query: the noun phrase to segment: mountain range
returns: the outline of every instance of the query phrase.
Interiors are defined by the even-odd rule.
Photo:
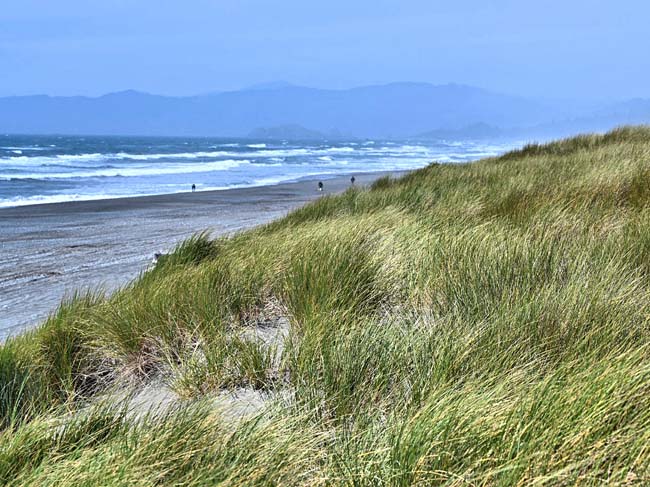
[[[507,137],[563,135],[582,130],[604,130],[620,124],[650,122],[650,100],[638,99],[608,104],[542,100],[497,93],[475,87],[455,84],[435,85],[424,83],[396,83],[339,90],[309,88],[276,82],[240,90],[182,97],[156,95],[130,90],[96,97],[22,96],[0,98],[0,133],[41,134],[164,135],[275,138],[375,137],[392,138]]]

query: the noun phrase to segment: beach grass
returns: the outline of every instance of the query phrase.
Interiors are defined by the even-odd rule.
[[[650,127],[624,127],[602,135],[586,135],[546,144],[532,144],[499,157],[458,165],[434,164],[398,179],[380,178],[369,188],[352,188],[340,195],[326,196],[267,225],[226,238],[212,239],[205,233],[189,239],[142,276],[110,297],[88,293],[69,300],[38,329],[7,341],[0,349],[0,481],[12,485],[645,485],[650,481]],[[139,388],[156,380],[179,397],[172,407],[156,412],[134,412],[114,388],[127,383]],[[229,391],[247,391],[265,398],[254,413],[237,418],[216,399]],[[288,323],[287,331],[265,341],[265,333]]]

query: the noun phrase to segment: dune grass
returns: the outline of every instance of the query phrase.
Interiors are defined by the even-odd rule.
[[[270,224],[232,237],[212,240],[205,234],[194,236],[141,277],[112,296],[81,295],[67,302],[37,330],[7,341],[0,351],[0,480],[11,485],[596,485],[647,485],[650,478],[650,127],[625,127],[603,135],[587,135],[543,145],[533,144],[499,157],[462,165],[432,165],[399,179],[381,178],[368,189],[353,188],[339,196],[326,196]],[[137,417],[109,402],[96,403],[98,394],[123,381],[162,380],[189,402],[162,414]],[[273,398],[257,415],[235,422],[209,402],[214,393],[239,388],[270,392]],[[274,315],[289,318],[290,332],[281,347],[275,348],[242,334],[267,314],[271,302]]]

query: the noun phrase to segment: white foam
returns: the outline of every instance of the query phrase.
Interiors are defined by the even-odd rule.
[[[303,148],[281,149],[269,149],[252,152],[240,153],[237,155],[244,157],[252,157],[263,158],[267,157],[271,158],[284,157],[316,156],[334,155],[342,153],[347,154],[356,152],[359,150],[352,147],[330,147],[328,148]]]
[[[131,154],[122,152],[112,155],[112,158],[136,160],[149,160],[172,159],[187,159],[206,158],[229,157],[237,156],[237,153],[225,151],[211,151],[207,152],[203,151],[198,152],[174,153],[146,154]]]
[[[264,143],[258,143],[256,144],[248,144],[247,147],[252,148],[265,148],[268,146]]]
[[[250,165],[254,167],[279,167],[284,166],[291,167],[286,165],[281,162],[272,162],[270,163],[251,163]]]
[[[23,155],[0,158],[0,163],[4,164],[8,163],[21,166],[23,165],[36,166],[59,165],[65,165],[69,163],[90,162],[101,162],[107,160],[107,156],[99,153],[95,153],[91,154],[66,155],[48,156],[27,156]]]
[[[280,158],[310,156],[335,156],[339,154],[348,154],[358,152],[366,152],[373,155],[380,155],[390,153],[398,153],[405,156],[414,155],[422,155],[430,152],[429,148],[422,146],[414,146],[407,145],[398,147],[372,148],[356,149],[352,147],[273,149],[260,150],[253,152],[205,151],[173,153],[134,154],[125,152],[112,153],[65,154],[53,156],[31,156],[22,155],[0,158],[0,164],[9,163],[22,166],[75,165],[81,163],[102,163],[117,160],[123,160],[145,161],[166,159],[173,160],[193,159],[228,158],[240,157],[245,158]],[[266,147],[266,144],[251,144],[247,147]]]
[[[246,153],[245,156],[264,157],[289,157],[298,156],[309,155],[314,153],[314,151],[309,149],[299,148],[301,149],[273,149],[263,150],[252,153]]]
[[[22,173],[0,176],[0,180],[15,180],[26,179],[39,180],[62,179],[95,178],[93,177],[126,177],[149,176],[177,174],[203,173],[217,171],[223,171],[251,163],[247,160],[222,160],[220,161],[209,162],[194,164],[179,164],[162,166],[107,168],[92,170],[61,173]]]
[[[2,146],[0,149],[7,150],[26,150],[33,151],[46,150],[45,148],[32,146]]]
[[[0,208],[4,208],[42,204],[46,204],[76,201],[84,201],[108,199],[114,199],[124,197],[126,195],[110,195],[64,194],[60,194],[58,195],[38,195],[26,197],[20,197],[0,200]]]
[[[97,163],[115,160],[131,160],[142,161],[166,159],[178,160],[183,159],[213,158],[226,157],[235,157],[239,155],[238,153],[225,151],[212,151],[210,152],[170,153],[144,154],[131,154],[122,152],[113,154],[91,153],[93,154],[65,154],[53,156],[29,156],[23,155],[0,158],[0,163],[9,163],[23,165],[39,166],[56,165],[70,165],[70,163],[77,164],[81,162]]]

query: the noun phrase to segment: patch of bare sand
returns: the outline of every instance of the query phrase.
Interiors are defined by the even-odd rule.
[[[125,404],[131,416],[137,418],[147,415],[163,415],[171,410],[190,403],[192,399],[182,399],[162,378],[155,378],[142,385],[125,387],[117,392],[110,394],[110,400]],[[226,389],[200,398],[210,402],[226,419],[236,421],[258,414],[276,399],[288,397],[287,391],[282,389],[268,391],[255,389],[251,387],[239,387],[232,389]],[[269,375],[277,378],[280,374],[280,361],[290,329],[290,322],[286,315],[278,313],[278,306],[270,305],[265,307],[256,319],[241,327],[238,332],[240,338],[260,343],[266,348],[272,350],[274,355],[273,370],[269,371]]]

